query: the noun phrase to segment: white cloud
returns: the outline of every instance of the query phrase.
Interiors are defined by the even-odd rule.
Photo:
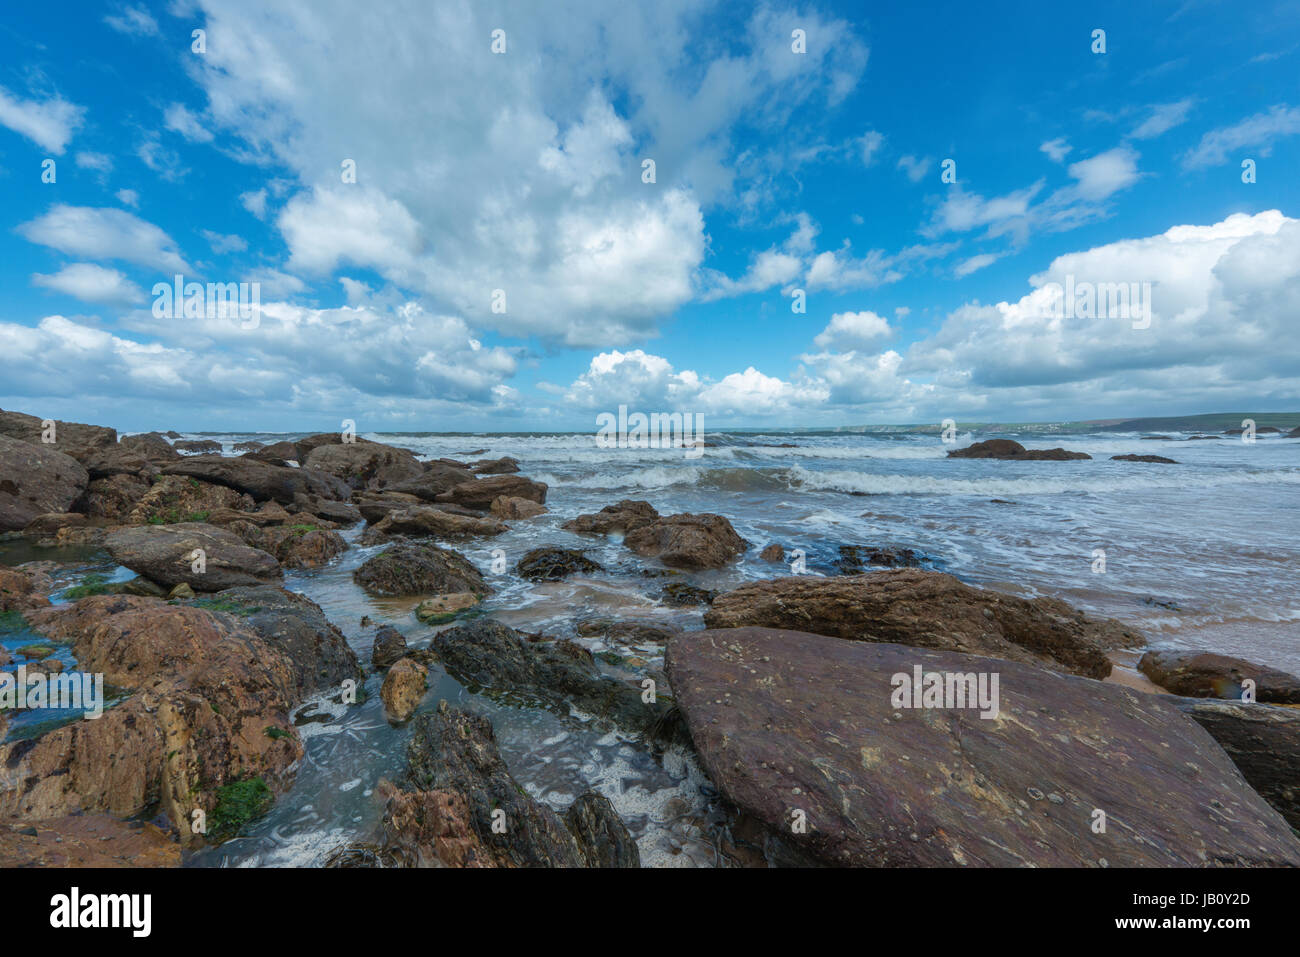
[[[1159,136],[1184,122],[1195,101],[1191,97],[1179,101],[1152,107],[1150,116],[1134,129],[1131,135],[1138,139],[1149,139]]]
[[[65,266],[55,274],[33,274],[32,281],[36,285],[67,294],[86,302],[117,305],[139,304],[145,297],[143,291],[119,271],[88,263],[73,263]]]
[[[196,143],[202,143],[211,142],[215,136],[201,118],[182,104],[178,103],[173,103],[164,110],[164,123],[166,128],[180,133],[186,140]]]
[[[239,197],[242,206],[258,219],[266,219],[268,191],[264,188],[258,190],[241,193]]]
[[[1049,141],[1046,141],[1040,145],[1039,149],[1044,153],[1053,161],[1059,163],[1063,161],[1066,155],[1073,149],[1062,136]]]
[[[1215,130],[1203,136],[1197,147],[1185,154],[1181,162],[1186,169],[1198,169],[1222,164],[1231,159],[1235,161],[1249,157],[1232,155],[1248,149],[1263,157],[1271,156],[1272,144],[1276,139],[1300,133],[1300,108],[1278,105],[1266,112],[1258,113],[1231,126]]]
[[[208,241],[214,253],[221,254],[232,252],[241,252],[247,250],[247,243],[241,236],[221,234],[211,230],[202,229],[199,234]]]
[[[154,18],[143,5],[123,5],[116,14],[111,14],[104,17],[104,22],[117,32],[137,36],[155,36],[160,34],[159,26]]]
[[[41,100],[27,100],[17,97],[4,87],[0,87],[0,124],[18,133],[55,155],[61,155],[77,130],[84,124],[85,108],[70,103],[57,95]]]
[[[876,155],[884,144],[884,135],[876,131],[868,131],[855,142],[864,167],[869,167],[873,164]]]
[[[192,270],[182,257],[174,241],[158,227],[122,210],[107,208],[76,207],[57,203],[45,214],[18,227],[19,234],[32,242],[51,247],[71,256],[100,260],[119,260],[169,273],[187,273]]]
[[[961,278],[971,274],[992,264],[1000,257],[995,254],[985,254],[974,255],[962,261],[955,266],[954,273],[956,277]]]
[[[910,180],[915,183],[923,179],[928,173],[933,161],[931,157],[920,158],[910,155],[904,155],[897,161],[897,168],[904,171]]]
[[[1138,154],[1129,147],[1120,146],[1087,159],[1071,164],[1067,171],[1077,182],[1077,193],[1082,199],[1090,201],[1101,201],[1136,182],[1139,178],[1137,167]]]
[[[111,173],[113,166],[113,161],[111,157],[102,153],[81,151],[75,155],[75,163],[80,168],[90,169],[105,175]]]
[[[123,205],[134,207],[138,207],[139,201],[139,195],[137,191],[130,189],[124,188],[116,191],[115,196]]]
[[[865,310],[858,312],[837,313],[833,315],[830,322],[823,331],[814,338],[814,342],[819,348],[826,349],[830,348],[849,349],[874,343],[892,335],[892,331],[887,320],[873,312]]]

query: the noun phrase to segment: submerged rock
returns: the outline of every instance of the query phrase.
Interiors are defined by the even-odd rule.
[[[727,799],[765,825],[776,857],[807,863],[847,866],[1294,866],[1300,863],[1300,844],[1282,818],[1257,795],[1207,733],[1158,696],[1058,674],[1035,665],[880,643],[864,643],[761,627],[686,633],[670,643],[666,668],[706,773]],[[896,688],[917,669],[944,674],[998,674],[997,718],[981,718],[978,708],[902,708]],[[1097,810],[1105,814],[1106,830],[1096,833]]]
[[[1093,678],[1105,678],[1112,668],[1106,650],[1143,644],[1141,636],[1112,620],[1095,620],[1053,598],[1026,599],[967,586],[950,575],[931,571],[904,569],[830,578],[791,576],[750,583],[718,597],[703,619],[713,629],[753,626],[790,629],[867,642],[889,642],[1029,662],[1037,662]]]
[[[606,506],[597,513],[580,515],[562,525],[564,529],[581,534],[624,534],[658,519],[660,514],[648,502],[637,500],[623,500],[614,505]]]
[[[600,564],[585,557],[583,551],[553,547],[541,547],[529,551],[520,560],[516,566],[516,571],[524,578],[535,581],[559,581],[573,574],[591,574],[605,570]]]
[[[624,540],[626,546],[643,557],[653,557],[670,567],[689,569],[720,568],[748,548],[749,543],[737,534],[729,521],[720,515],[706,513],[696,514],[684,513],[655,519],[628,532]]]
[[[499,692],[526,695],[565,714],[570,706],[629,731],[651,733],[664,721],[669,705],[660,694],[654,702],[643,702],[643,691],[639,687],[602,675],[589,652],[571,641],[531,642],[512,629],[488,617],[437,634],[432,645],[445,669],[461,682]]]
[[[481,596],[468,592],[436,596],[422,601],[417,607],[415,613],[417,619],[423,623],[432,625],[445,623],[455,619],[465,612],[476,608],[481,602]]]
[[[1240,659],[1204,651],[1185,651],[1169,649],[1148,651],[1140,659],[1137,668],[1154,683],[1175,694],[1198,698],[1242,699],[1243,681],[1249,679],[1255,681],[1255,698],[1259,703],[1300,704],[1300,677]]]
[[[1180,464],[1174,460],[1163,456],[1153,455],[1124,454],[1111,456],[1111,460],[1146,463],[1165,464]]]
[[[659,598],[664,604],[675,607],[685,607],[710,604],[717,598],[718,592],[679,582],[674,582],[666,585],[659,594]]]
[[[432,595],[468,592],[483,596],[491,593],[491,589],[475,566],[458,552],[426,543],[404,543],[394,545],[368,560],[353,573],[353,579],[370,593],[387,596]]]
[[[1019,443],[1012,440],[1002,439],[992,439],[976,443],[968,447],[949,451],[946,457],[953,458],[994,459],[1005,460],[1085,460],[1092,458],[1086,453],[1068,451],[1062,448],[1046,449],[1027,449]]]
[[[401,723],[407,721],[415,711],[425,695],[428,685],[427,679],[428,667],[408,657],[403,657],[392,665],[385,676],[381,687],[380,696],[390,721]]]
[[[773,563],[784,563],[785,555],[783,547],[777,543],[772,543],[767,546],[760,552],[759,556],[762,560]]]
[[[222,444],[214,440],[190,440],[173,442],[173,450],[180,452],[203,454],[220,454],[222,450]]]
[[[395,628],[385,625],[378,630],[375,636],[372,649],[371,661],[374,666],[381,669],[389,667],[406,655],[407,643],[404,635]]]
[[[104,544],[115,561],[159,584],[173,586],[184,583],[198,592],[212,592],[243,585],[253,585],[279,580],[282,574],[279,563],[268,553],[249,546],[233,532],[198,522],[187,522],[170,525],[150,525],[117,529],[105,538]]]
[[[860,574],[870,566],[885,568],[919,568],[929,563],[929,559],[923,553],[913,549],[901,547],[883,547],[847,545],[839,547],[839,557],[835,565],[842,574]]]
[[[631,866],[635,844],[612,808],[595,799],[580,797],[582,803],[571,817],[580,834],[576,838],[548,806],[531,798],[510,774],[498,750],[490,722],[482,716],[451,708],[444,701],[436,712],[421,713],[415,720],[408,750],[408,769],[402,787],[383,786],[387,800],[383,822],[384,839],[377,859],[402,866],[491,867],[546,867]]]

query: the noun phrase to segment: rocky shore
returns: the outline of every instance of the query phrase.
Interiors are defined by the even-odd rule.
[[[832,575],[799,574],[785,564],[787,543],[745,540],[722,513],[664,513],[647,501],[623,500],[563,522],[566,540],[515,553],[491,577],[461,550],[548,515],[548,484],[525,476],[515,458],[422,460],[407,449],[333,433],[232,449],[161,433],[119,437],[113,429],[0,411],[0,543],[93,550],[137,577],[54,588],[66,571],[46,559],[0,568],[0,632],[36,636],[20,647],[0,646],[0,676],[100,673],[112,699],[99,718],[70,714],[9,734],[15,706],[0,703],[0,865],[179,866],[197,851],[237,838],[293,786],[306,754],[303,725],[363,702],[368,678],[403,745],[403,769],[376,788],[373,831],[337,845],[322,862],[332,866],[639,867],[639,843],[605,792],[590,787],[560,811],[521,787],[474,696],[594,728],[657,760],[683,754],[706,773],[729,862],[805,866],[1300,866],[1300,678],[1211,652],[1146,651],[1139,670],[1165,693],[1142,693],[1109,680],[1117,655],[1147,644],[1135,629],[1048,597],[1026,598],[975,587],[932,568],[928,555],[908,547],[844,544]],[[556,633],[529,633],[485,612],[514,581],[551,585],[634,576],[653,583],[655,601],[702,617],[703,628],[684,630],[631,614],[578,619]],[[373,551],[351,571],[352,583],[379,601],[410,603],[411,629],[373,628],[357,648],[317,603],[284,587],[287,578],[329,567],[356,546]],[[1068,460],[1088,455],[994,440],[948,453],[953,458]],[[765,569],[762,579],[718,592],[702,576],[743,561]],[[438,681],[452,680],[469,695],[456,705],[431,692]],[[615,544],[629,564],[591,556],[585,545]],[[662,670],[642,659],[643,648],[659,648]]]

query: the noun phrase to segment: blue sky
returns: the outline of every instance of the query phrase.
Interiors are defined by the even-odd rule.
[[[1084,12],[1041,3],[927,4],[489,3],[336,2],[181,2],[25,5],[0,23],[0,280],[0,405],[48,416],[139,428],[270,430],[333,428],[348,417],[365,430],[590,429],[596,414],[618,408],[701,413],[709,427],[1044,420],[1300,408],[1295,320],[1300,302],[1300,2],[1091,3]],[[261,308],[255,327],[235,316],[157,317],[153,287],[180,271],[189,281],[258,283]],[[1151,284],[1151,320],[1143,329],[1121,316],[1052,317],[1043,290],[1069,276],[1080,282]],[[505,30],[505,53],[491,52],[495,29]],[[791,312],[795,290],[804,290],[806,313]],[[655,160],[655,182],[643,182],[643,160]]]

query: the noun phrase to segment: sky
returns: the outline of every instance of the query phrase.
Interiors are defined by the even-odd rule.
[[[0,22],[0,408],[133,430],[287,431],[336,429],[347,418],[363,431],[588,430],[602,411],[694,412],[708,428],[1065,420],[1300,408],[1300,0],[1043,3],[716,3],[687,0],[484,2],[422,0],[181,0],[10,5]],[[1060,290],[1123,282],[1147,314],[1062,303]],[[245,312],[213,305],[208,284],[247,283]],[[208,296],[189,312],[166,299],[178,275]]]

